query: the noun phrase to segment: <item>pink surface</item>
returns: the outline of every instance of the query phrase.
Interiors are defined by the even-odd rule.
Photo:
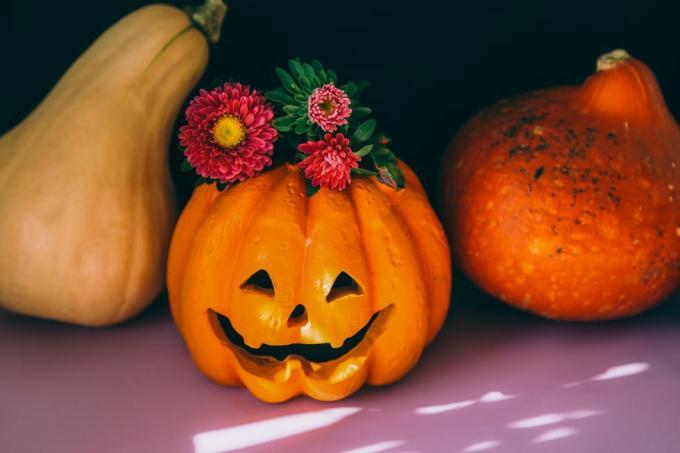
[[[511,452],[677,452],[680,434],[680,300],[673,300],[638,318],[602,324],[574,324],[549,322],[499,305],[465,283],[457,283],[457,299],[444,330],[425,353],[416,369],[398,384],[384,388],[365,388],[351,398],[335,403],[322,403],[302,398],[280,405],[269,405],[256,401],[244,388],[222,388],[208,381],[195,369],[162,301],[133,321],[114,328],[94,330],[0,313],[0,451],[5,453],[46,452],[195,452],[230,451],[249,444],[247,451],[336,451],[445,452],[468,451]]]

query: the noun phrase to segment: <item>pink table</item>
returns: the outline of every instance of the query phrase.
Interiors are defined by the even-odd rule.
[[[245,389],[220,387],[209,382],[194,368],[162,300],[133,322],[97,331],[0,313],[0,451],[7,453],[46,452],[219,452],[245,448],[249,451],[456,452],[680,452],[680,298],[634,319],[602,324],[553,323],[501,306],[464,282],[458,283],[448,324],[416,368],[401,383],[385,388],[366,388],[345,401],[324,404],[303,397],[278,406],[258,402]]]

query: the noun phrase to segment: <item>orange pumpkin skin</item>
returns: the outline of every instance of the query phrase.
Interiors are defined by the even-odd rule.
[[[482,289],[506,302],[550,318],[574,320],[600,320],[633,315],[656,304],[676,288],[680,279],[680,213],[677,190],[680,186],[680,131],[666,106],[653,73],[641,62],[631,58],[623,51],[614,51],[598,60],[598,71],[579,86],[548,89],[501,102],[479,113],[465,125],[448,148],[443,167],[444,220],[459,265]]]
[[[172,315],[198,368],[211,379],[223,385],[245,385],[255,396],[266,402],[281,402],[302,393],[319,400],[339,400],[358,390],[366,382],[379,386],[396,381],[415,365],[425,345],[430,342],[442,325],[448,309],[450,293],[450,253],[444,232],[415,174],[405,166],[406,188],[396,192],[372,179],[356,177],[345,192],[322,189],[310,198],[306,195],[304,178],[298,166],[283,165],[219,193],[213,184],[197,187],[176,226],[169,254],[167,278]],[[294,355],[281,360],[252,356],[220,335],[213,311],[227,317],[248,346],[329,343],[336,348],[369,322],[374,313],[381,312],[359,346],[335,361],[315,363]],[[347,272],[361,286],[361,294],[349,294],[327,303],[326,296],[339,272]],[[243,283],[257,270],[265,270],[271,277],[275,294],[263,294],[243,288]],[[288,325],[289,315],[299,303],[306,307],[307,324]]]

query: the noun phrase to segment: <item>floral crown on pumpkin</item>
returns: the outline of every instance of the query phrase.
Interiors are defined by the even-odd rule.
[[[276,74],[281,81],[281,86],[263,94],[240,83],[232,82],[221,84],[209,91],[202,89],[190,102],[185,113],[186,123],[180,127],[179,142],[186,158],[182,164],[182,171],[195,171],[199,177],[197,184],[216,182],[219,190],[257,175],[274,163],[275,143],[277,158],[300,165],[307,181],[307,192],[310,196],[322,187],[334,190],[345,190],[353,177],[375,176],[381,182],[395,189],[404,187],[404,178],[394,154],[388,147],[390,139],[376,129],[376,120],[370,117],[371,109],[360,104],[359,97],[368,86],[368,82],[338,84],[336,73],[315,60],[309,64],[293,58],[288,64],[289,71],[276,67]]]

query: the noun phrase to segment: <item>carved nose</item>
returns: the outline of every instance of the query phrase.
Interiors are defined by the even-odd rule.
[[[307,322],[307,314],[306,310],[304,306],[299,303],[294,309],[289,317],[288,322],[288,327],[294,327],[302,325]]]

